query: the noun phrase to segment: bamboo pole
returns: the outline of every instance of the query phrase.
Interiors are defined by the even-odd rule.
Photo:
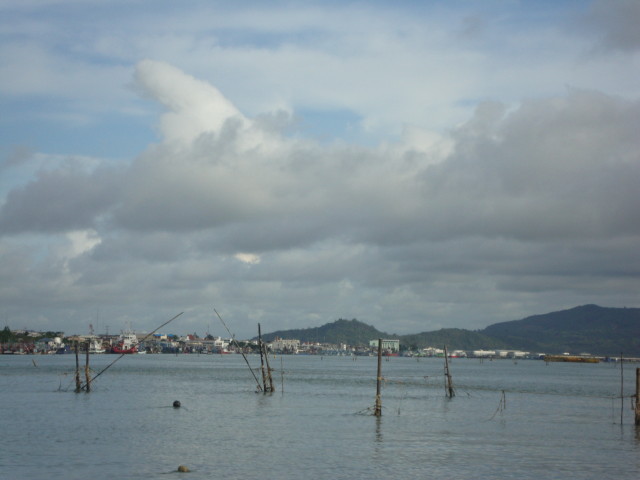
[[[75,378],[76,388],[76,393],[81,391],[80,373],[79,366],[78,340],[77,342],[77,339],[74,343],[75,358],[76,364]]]
[[[220,315],[214,307],[214,311],[231,338],[236,347],[241,353],[244,360],[252,374],[256,382],[259,391],[263,390],[255,373],[251,367],[246,356],[235,339],[235,335],[233,335]]]
[[[263,342],[264,355],[266,368],[267,378],[267,385],[265,389],[265,391],[267,391],[271,392],[275,391],[274,384],[273,386],[272,370],[270,367],[268,356],[267,346]]]
[[[444,346],[445,366],[446,387],[447,397],[451,398],[455,396],[455,392],[453,388],[451,375],[450,373],[448,361],[448,355],[447,348],[448,347]]]
[[[261,327],[259,322],[258,325],[258,337],[260,356],[261,366],[261,370],[263,386],[263,393],[267,394],[267,384],[265,368],[264,359],[264,352],[261,334]]]
[[[621,402],[621,409],[620,420],[621,426],[623,423],[624,401],[624,375],[623,362],[623,358],[622,351],[620,356],[621,382],[620,392]]]
[[[284,356],[280,355],[281,365],[281,393],[284,394],[284,378],[283,361],[283,357]]]
[[[640,368],[636,368],[636,382],[635,405],[635,425],[640,427]]]
[[[86,343],[86,355],[85,370],[86,392],[90,392],[90,378],[89,357],[90,343],[88,340]]]
[[[162,324],[155,329],[144,337],[142,341],[143,342],[152,335],[158,330],[164,326],[168,324],[183,314],[185,312],[182,312]],[[92,378],[91,377],[90,382],[92,382],[101,375],[108,369],[125,355],[127,354],[123,353]],[[89,383],[88,383],[80,387],[84,389],[88,388]]]
[[[377,384],[376,391],[375,406],[374,415],[378,417],[382,416],[381,393],[381,387],[382,377],[381,373],[382,363],[382,339],[378,339],[378,347],[377,370]]]

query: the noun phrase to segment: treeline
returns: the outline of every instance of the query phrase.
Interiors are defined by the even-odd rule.
[[[400,339],[401,350],[411,349],[415,350],[431,346],[441,348],[445,345],[452,349],[470,350],[483,349],[515,349],[538,353],[589,353],[602,356],[623,354],[629,356],[640,357],[640,308],[610,308],[593,305],[586,305],[566,310],[528,317],[524,319],[494,324],[480,331],[452,328],[407,335],[398,335],[386,333],[355,319],[349,320],[342,319],[314,328],[282,330],[263,335],[265,341],[271,341],[276,337],[302,340],[300,341],[338,344],[343,343],[354,346],[368,345],[370,340],[379,338]]]

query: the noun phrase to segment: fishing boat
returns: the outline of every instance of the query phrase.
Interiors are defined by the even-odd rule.
[[[585,356],[563,355],[545,355],[543,359],[547,362],[561,362],[584,363],[599,363],[599,358],[590,356]]]
[[[97,338],[91,338],[89,344],[89,353],[92,354],[102,354],[106,352],[106,351],[100,339],[96,337]]]
[[[136,336],[132,331],[127,331],[120,334],[118,341],[112,348],[112,352],[118,354],[133,354],[138,352],[138,341]]]

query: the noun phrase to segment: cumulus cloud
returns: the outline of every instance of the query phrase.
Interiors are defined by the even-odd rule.
[[[408,332],[439,328],[448,317],[478,328],[534,303],[533,296],[547,295],[552,304],[561,290],[567,307],[580,299],[597,301],[603,282],[615,286],[617,295],[637,290],[639,265],[633,252],[640,233],[637,192],[640,181],[640,103],[594,91],[569,89],[565,95],[526,101],[516,108],[496,102],[480,102],[473,116],[444,136],[414,128],[399,142],[371,147],[318,143],[285,134],[278,114],[254,119],[244,115],[217,88],[164,63],[147,60],[137,66],[135,77],[139,91],[167,109],[160,119],[161,140],[125,165],[87,168],[79,164],[42,171],[34,181],[11,190],[0,207],[1,258],[13,264],[22,278],[32,278],[42,268],[41,291],[48,296],[60,291],[58,279],[65,279],[67,302],[84,290],[85,297],[118,299],[138,314],[145,304],[156,302],[167,311],[179,304],[204,305],[221,298],[244,318],[271,318],[282,329],[344,316],[361,318],[389,331]],[[17,247],[16,239],[54,234],[65,248],[35,255]]]
[[[612,1],[602,0],[597,0],[592,3],[590,10],[583,20],[583,27],[596,35],[600,48],[607,50],[617,50],[627,52],[637,52],[640,48],[640,30],[637,25],[637,20],[640,16],[640,3],[635,0],[616,0]]]
[[[215,132],[221,130],[225,122],[235,119],[240,124],[244,123],[245,119],[235,107],[213,86],[207,83],[196,79],[165,63],[147,60],[137,63],[135,78],[142,91],[167,108],[170,111],[162,116],[160,129],[165,141],[181,140],[188,143],[204,132]]]

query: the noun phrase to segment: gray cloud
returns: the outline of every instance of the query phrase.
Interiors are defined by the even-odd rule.
[[[41,172],[36,180],[23,187],[16,188],[9,192],[0,210],[0,234],[8,234],[28,232],[51,233],[91,228],[95,227],[101,215],[109,210],[118,196],[120,189],[117,176],[111,170],[101,170],[92,174],[72,168]]]
[[[640,30],[637,25],[637,20],[640,16],[640,3],[635,0],[595,0],[583,21],[583,27],[586,32],[597,35],[597,40],[600,47],[606,50],[617,50],[627,52],[634,52],[640,49]]]
[[[480,103],[473,117],[441,139],[448,147],[409,141],[375,147],[315,143],[282,134],[283,118],[266,116],[257,121],[242,116],[217,91],[170,67],[146,63],[150,77],[138,73],[139,86],[169,109],[160,120],[164,138],[125,165],[85,169],[81,165],[52,167],[31,183],[11,190],[0,210],[0,260],[14,269],[14,282],[0,290],[7,299],[15,285],[26,288],[38,278],[34,294],[40,305],[54,298],[62,313],[81,318],[77,305],[110,305],[111,315],[152,326],[159,316],[187,308],[189,330],[202,329],[211,319],[211,305],[220,301],[232,316],[250,321],[268,320],[272,329],[324,323],[340,316],[365,320],[389,331],[403,333],[453,326],[480,328],[488,323],[581,303],[629,302],[639,287],[640,267],[635,250],[640,232],[637,187],[640,183],[640,103],[592,91],[570,90],[563,96],[530,100],[513,109],[495,102]],[[27,235],[36,246],[30,249],[18,246]],[[195,84],[188,102],[182,102],[184,89]]]

